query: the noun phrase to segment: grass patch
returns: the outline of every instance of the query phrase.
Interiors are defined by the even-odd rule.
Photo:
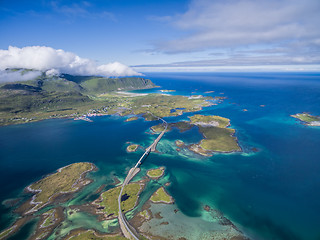
[[[138,120],[138,117],[131,117],[127,119],[126,118],[126,122],[128,122]]]
[[[219,124],[215,127],[225,128],[230,125],[230,120],[226,118],[220,116],[202,115],[196,114],[196,115],[189,117],[192,124],[198,125],[202,125],[198,123],[204,123],[209,124],[213,122],[215,122]]]
[[[94,202],[96,204],[103,208],[102,211],[107,215],[111,217],[116,217],[118,214],[118,195],[119,197],[121,187],[119,186],[120,187],[113,188],[101,194],[100,198]],[[126,200],[122,201],[121,202],[121,209],[122,209],[124,213],[134,208],[137,202],[141,187],[139,183],[130,183],[124,187],[123,193],[122,197],[124,195]]]
[[[199,99],[190,99],[187,97],[176,95],[172,96],[172,95],[150,94],[146,96],[137,97],[133,99],[133,106],[132,108],[135,114],[144,114],[150,112],[159,117],[176,116],[180,115],[184,112],[190,112],[197,111],[201,110],[203,106],[208,106],[211,104],[205,100],[211,99],[210,97],[206,97]],[[182,109],[184,110],[178,110],[175,109]],[[176,111],[170,111],[172,110],[176,110]]]
[[[173,200],[171,196],[167,193],[163,187],[161,187],[151,196],[150,200],[155,203],[173,203]]]
[[[143,218],[144,218],[148,220],[150,219],[150,216],[147,210],[145,210],[139,213]]]
[[[56,210],[55,209],[51,209],[53,210],[50,210],[44,213],[43,215],[46,216],[46,217],[41,225],[43,227],[47,227],[53,225],[55,222],[56,216],[57,218],[56,214]]]
[[[79,189],[82,185],[80,181],[79,181],[82,174],[93,169],[94,168],[93,164],[86,162],[81,162],[79,163],[75,163],[60,169],[56,172],[34,183],[29,186],[29,190],[39,191],[32,200],[38,204],[37,208],[39,209],[48,202],[52,201],[54,196],[68,192],[73,192]]]
[[[235,131],[236,130],[227,128],[211,127],[199,127],[200,131],[205,137],[206,138],[201,141],[200,145],[203,149],[211,151],[222,152],[240,151],[240,148],[238,145],[237,140],[233,135]]]
[[[0,239],[3,239],[13,231],[16,226],[15,225],[5,230],[0,233]]]
[[[128,146],[126,150],[129,152],[134,152],[138,149],[139,145],[137,144],[132,144]]]
[[[309,123],[316,121],[320,121],[320,117],[318,116],[314,116],[310,114],[306,113],[297,113],[299,114],[291,115],[291,116],[300,120],[304,122]]]
[[[152,178],[157,178],[161,177],[164,173],[164,167],[160,167],[160,168],[149,170],[147,173],[148,176]]]

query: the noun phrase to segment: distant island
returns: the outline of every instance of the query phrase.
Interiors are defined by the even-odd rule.
[[[292,115],[290,116],[295,118],[298,119],[304,123],[304,125],[311,126],[320,126],[320,116],[314,116],[308,113],[297,113],[299,114]]]

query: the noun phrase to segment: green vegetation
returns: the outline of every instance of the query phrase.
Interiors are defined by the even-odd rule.
[[[227,127],[230,126],[230,120],[226,118],[220,116],[202,115],[197,114],[190,117],[190,121],[183,121],[174,123],[170,123],[167,129],[169,132],[174,127],[178,128],[181,132],[191,129],[193,127],[197,127],[204,138],[200,143],[196,144],[192,144],[187,147],[192,151],[205,156],[211,156],[211,152],[229,152],[240,151],[241,149],[238,144],[236,136],[234,138],[235,130]],[[163,130],[163,126],[161,124],[151,127],[151,129],[156,132],[159,132]],[[177,147],[184,147],[185,145],[182,140],[178,140],[174,143],[176,143]]]
[[[201,110],[205,106],[210,106],[211,104],[206,100],[211,100],[211,97],[206,97],[195,99],[190,99],[190,98],[178,95],[173,96],[169,95],[149,94],[149,95],[137,97],[133,99],[132,105],[132,109],[135,114],[145,114],[144,117],[148,120],[154,120],[155,118],[147,114],[149,112],[158,117],[177,116],[182,115],[183,112],[192,112]]]
[[[121,187],[119,186],[120,187],[113,188],[101,194],[101,195],[98,200],[94,201],[94,205],[95,204],[99,205],[98,209],[99,209],[103,212],[108,216],[112,217],[116,217],[118,214],[118,195],[119,197]],[[121,204],[121,209],[122,209],[124,213],[134,208],[138,200],[138,197],[142,187],[139,183],[130,183],[124,187]]]
[[[151,178],[157,178],[161,177],[164,173],[164,167],[158,167],[160,168],[150,170],[147,172],[147,176],[149,176]]]
[[[89,240],[87,239],[94,240],[126,240],[126,238],[120,235],[102,235],[98,234],[93,230],[88,230],[84,231],[76,231],[75,233],[68,235],[68,240]]]
[[[156,133],[161,133],[165,128],[165,127],[162,123],[151,127],[151,130]],[[167,132],[171,130],[170,126],[168,126],[166,132]]]
[[[92,163],[84,162],[75,163],[60,169],[55,173],[48,176],[35,183],[31,184],[28,188],[29,191],[37,192],[33,199],[33,202],[36,203],[36,207],[34,209],[38,210],[49,202],[52,202],[54,197],[64,193],[77,191],[81,187],[85,184],[81,179],[82,175],[87,172],[93,170],[94,167]]]
[[[126,122],[128,122],[138,120],[138,117],[131,117],[127,119],[126,118]]]
[[[166,203],[168,204],[173,203],[173,200],[171,196],[167,193],[163,187],[161,187],[151,196],[150,200],[155,203]]]
[[[199,146],[205,150],[217,152],[226,152],[239,151],[241,150],[239,146],[238,147],[237,139],[233,136],[236,130],[228,128],[210,127],[199,127],[200,132],[202,133],[205,138],[201,142]]]
[[[310,114],[306,113],[297,113],[299,114],[292,115],[290,116],[296,118],[302,121],[307,123],[307,125],[320,125],[320,116],[314,116]]]
[[[144,218],[148,220],[150,219],[150,216],[147,210],[145,210],[139,213],[143,218]]]
[[[139,145],[137,144],[132,144],[128,146],[127,149],[128,152],[134,152],[138,149]]]
[[[182,132],[186,131],[192,128],[193,126],[190,122],[184,121],[180,121],[182,122],[170,123],[169,122],[166,132],[167,132],[171,131],[173,127],[177,128]],[[164,130],[164,126],[161,122],[160,124],[153,126],[150,128],[153,132],[158,133],[162,132]]]
[[[225,128],[230,125],[230,120],[226,118],[218,116],[202,115],[196,114],[196,115],[189,117],[191,122],[191,124],[203,126],[213,126],[223,128]]]
[[[7,236],[14,230],[16,226],[15,225],[5,230],[0,233],[0,239],[3,239]]]
[[[50,210],[44,213],[43,215],[46,216],[42,224],[41,223],[41,227],[46,227],[50,226],[54,224],[57,217],[56,215],[56,211],[57,210],[53,209],[51,210]]]
[[[127,90],[151,88],[156,87],[150,80],[136,77],[126,78],[120,78],[84,77],[68,75],[54,76],[46,76],[44,72],[43,74],[34,80],[11,83],[0,84],[0,125],[16,124],[42,120],[52,118],[76,118],[82,116],[90,116],[100,114],[117,114],[124,116],[131,114],[141,115],[147,120],[157,120],[151,113],[160,117],[173,116],[177,116],[187,112],[200,111],[202,107],[212,105],[206,100],[212,100],[212,97],[208,97],[190,98],[176,95],[176,96],[157,94],[152,94],[144,95],[131,93],[117,92]],[[138,119],[134,117],[127,121]],[[24,72],[20,69],[16,71]]]
[[[178,128],[181,131],[179,132],[184,132],[191,129],[194,126],[189,123],[191,122],[184,121],[180,121],[182,122],[171,123],[169,124],[170,126]]]
[[[92,94],[96,94],[108,92],[113,91],[117,91],[141,89],[145,89],[157,87],[148,79],[137,77],[115,78],[92,77],[92,78],[80,83],[80,86],[88,93]]]
[[[235,134],[235,130],[230,128],[226,128],[230,125],[230,120],[219,116],[213,116],[195,115],[190,118],[190,122],[198,126],[200,131],[204,137],[204,138],[196,148],[196,146],[191,150],[198,150],[199,153],[203,155],[207,152],[228,152],[239,151],[241,150],[237,142],[237,140],[233,135]],[[201,147],[204,151],[200,150]]]
[[[45,232],[41,233],[38,237],[37,235],[36,240],[44,239],[48,234],[50,232]]]

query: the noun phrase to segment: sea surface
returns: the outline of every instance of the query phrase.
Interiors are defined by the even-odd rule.
[[[151,153],[143,164],[141,178],[147,169],[159,166],[166,166],[165,181],[171,181],[168,191],[173,197],[179,210],[191,221],[205,220],[204,204],[218,209],[242,231],[253,239],[287,239],[320,240],[320,127],[308,127],[289,115],[304,112],[320,115],[320,73],[149,73],[145,76],[164,89],[173,89],[178,91],[169,94],[190,95],[224,96],[228,98],[221,104],[205,108],[197,113],[217,115],[230,118],[243,153],[217,154],[211,157],[201,157],[187,151],[176,152],[173,140],[182,139],[189,144],[201,140],[201,135],[193,129],[182,134],[175,130],[165,134],[158,146],[161,153]],[[98,172],[88,174],[95,181],[65,205],[88,203],[98,197],[91,194],[103,184],[110,188],[115,176],[121,180],[126,176],[126,171],[134,165],[143,151],[132,153],[126,153],[127,142],[137,143],[146,147],[153,141],[155,135],[150,134],[149,128],[158,122],[147,122],[142,119],[124,123],[125,117],[113,116],[92,117],[93,122],[77,121],[70,119],[54,119],[33,123],[0,127],[0,231],[11,225],[17,217],[6,203],[7,199],[28,198],[22,191],[26,186],[61,167],[75,162],[84,161],[92,162],[99,168]],[[93,216],[79,214],[65,221],[60,230],[61,234],[78,227],[95,228],[102,232],[109,232],[117,223],[108,221],[103,227]],[[27,239],[36,225],[36,220],[29,223],[10,239]],[[195,113],[189,113],[175,118],[171,117],[165,118],[169,122],[184,120]],[[159,88],[150,90],[134,91],[139,93],[159,92]],[[147,187],[146,192],[156,189]],[[142,198],[150,197],[147,192]],[[197,231],[203,231],[204,225]]]

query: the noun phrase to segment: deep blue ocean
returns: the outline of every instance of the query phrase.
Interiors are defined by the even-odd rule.
[[[191,157],[175,154],[151,154],[142,166],[146,169],[157,166],[165,166],[171,182],[168,192],[174,197],[180,210],[189,217],[201,217],[204,203],[216,207],[239,227],[244,232],[253,239],[287,239],[320,240],[320,127],[308,127],[289,115],[305,112],[320,116],[320,73],[152,73],[145,76],[164,89],[173,89],[177,90],[174,94],[186,95],[199,94],[210,96],[227,96],[223,103],[203,109],[200,114],[213,114],[229,118],[244,153],[217,154],[209,158],[195,156]],[[157,123],[143,120],[124,122],[125,118],[116,116],[93,117],[94,122],[75,121],[71,119],[55,119],[26,124],[0,127],[0,202],[23,196],[23,189],[31,183],[63,166],[74,162],[87,161],[95,163],[100,170],[92,175],[92,179],[107,178],[112,174],[121,178],[126,177],[125,169],[132,167],[141,153],[128,154],[125,149],[128,140],[146,146],[152,141],[153,136],[147,133],[149,127]],[[8,206],[0,204],[0,231],[12,224],[16,217]],[[176,140],[177,130],[164,135],[159,148],[166,151],[166,143]],[[192,131],[185,133],[184,137],[192,142],[201,139],[201,135]],[[168,122],[186,118],[195,113],[189,113],[176,118],[165,118]],[[19,236],[11,239],[21,239],[32,231],[32,226]],[[159,88],[134,92],[159,92]],[[82,198],[79,202],[84,203],[90,199]]]

